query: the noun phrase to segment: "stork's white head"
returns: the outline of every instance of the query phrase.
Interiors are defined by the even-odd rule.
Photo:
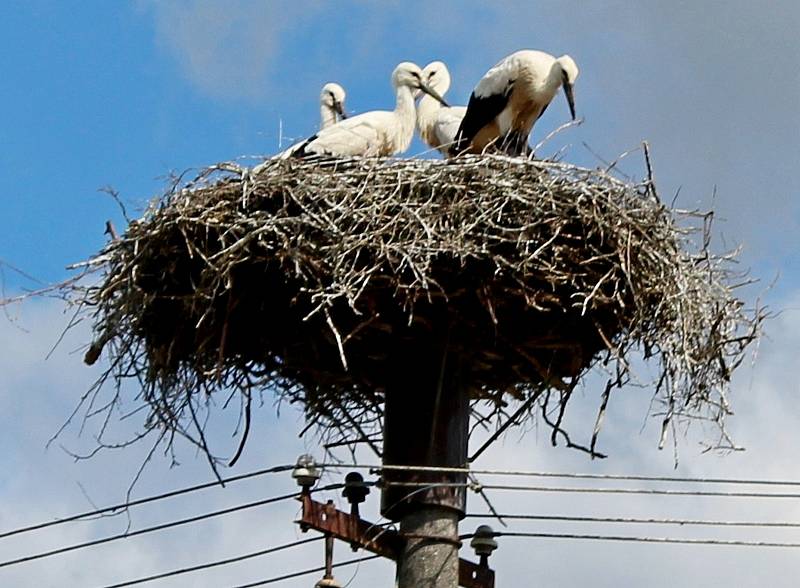
[[[412,62],[402,62],[396,66],[392,74],[392,85],[396,88],[403,86],[409,87],[413,89],[417,89],[422,78],[422,70],[418,65]]]
[[[574,60],[568,55],[563,55],[556,60],[556,64],[561,68],[562,84],[569,106],[573,121],[576,118],[574,102],[574,84],[579,74],[579,70]]]
[[[342,118],[347,118],[344,109],[344,103],[346,95],[345,91],[341,85],[331,82],[324,85],[321,92],[320,97],[321,104],[334,111]]]
[[[411,62],[402,62],[395,67],[392,76],[392,83],[395,89],[403,87],[407,87],[411,89],[412,93],[416,90],[420,90],[430,95],[447,107],[447,104],[438,92],[428,85],[423,72],[419,66]]]
[[[566,81],[571,84],[574,84],[579,74],[579,69],[574,60],[568,55],[563,55],[557,59],[557,61],[561,68]]]
[[[451,83],[451,79],[447,66],[441,61],[435,61],[430,63],[423,68],[423,79],[429,87],[437,91],[440,95],[444,95],[450,87]]]

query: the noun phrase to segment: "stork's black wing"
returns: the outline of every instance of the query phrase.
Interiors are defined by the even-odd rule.
[[[305,140],[291,153],[291,157],[296,158],[304,158],[309,156],[316,155],[316,154],[306,151],[306,147],[319,136],[315,134]]]
[[[508,103],[509,98],[514,84],[509,83],[506,87],[504,92],[477,97],[474,91],[470,97],[465,115],[461,122],[454,144],[450,147],[450,154],[455,155],[467,148],[472,140],[483,127],[490,123],[501,113]]]

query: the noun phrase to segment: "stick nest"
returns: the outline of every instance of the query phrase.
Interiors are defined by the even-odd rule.
[[[562,163],[483,156],[446,161],[366,159],[342,161],[270,160],[252,170],[231,163],[210,168],[190,183],[177,183],[87,265],[103,274],[98,284],[74,290],[73,296],[92,317],[96,338],[85,359],[92,364],[105,348],[113,381],[137,380],[150,413],[146,426],[158,431],[203,432],[195,410],[214,392],[237,393],[247,417],[254,392],[268,390],[289,401],[302,403],[310,421],[331,436],[360,437],[379,424],[385,387],[398,370],[436,371],[444,351],[456,358],[471,398],[491,406],[485,422],[501,423],[509,402],[536,400],[546,421],[571,444],[561,421],[574,384],[594,365],[605,366],[609,376],[590,449],[592,453],[610,390],[629,382],[631,356],[650,361],[657,413],[663,415],[664,429],[677,415],[721,422],[729,411],[726,393],[732,370],[740,364],[764,317],[734,296],[733,256],[712,254],[707,243],[708,215],[673,211],[658,200],[652,181],[629,182],[608,173]]]

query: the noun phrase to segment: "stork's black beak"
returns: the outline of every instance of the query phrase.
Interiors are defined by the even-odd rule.
[[[347,118],[347,114],[344,110],[342,102],[335,100],[334,99],[333,104],[334,111],[338,114],[341,119],[345,119]]]
[[[444,98],[426,84],[420,80],[419,85],[419,89],[431,96],[439,102],[445,107],[449,107],[449,105],[444,99]]]
[[[563,88],[568,102],[572,120],[576,120],[576,114],[575,110],[574,99],[573,84],[565,80],[563,83]]]

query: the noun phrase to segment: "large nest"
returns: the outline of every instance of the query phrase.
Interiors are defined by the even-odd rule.
[[[564,163],[481,156],[446,161],[366,159],[342,161],[268,161],[253,170],[233,164],[212,167],[190,183],[177,183],[88,265],[103,272],[100,282],[74,294],[93,317],[96,339],[86,356],[91,364],[105,347],[114,383],[135,377],[151,413],[146,427],[189,434],[192,422],[202,432],[196,410],[214,392],[239,393],[247,416],[254,391],[270,390],[283,399],[302,403],[310,421],[335,438],[343,430],[361,436],[380,420],[384,390],[400,369],[436,370],[443,349],[456,358],[471,398],[495,408],[488,420],[501,419],[510,400],[538,406],[555,433],[562,431],[563,412],[576,381],[598,362],[611,374],[601,402],[600,418],[612,388],[629,381],[629,358],[643,356],[655,366],[652,390],[666,426],[676,415],[721,422],[728,409],[726,391],[731,373],[757,335],[761,312],[747,310],[733,293],[732,257],[712,255],[704,231],[708,217],[673,211],[659,201],[651,180],[630,183],[604,171],[585,169]]]

